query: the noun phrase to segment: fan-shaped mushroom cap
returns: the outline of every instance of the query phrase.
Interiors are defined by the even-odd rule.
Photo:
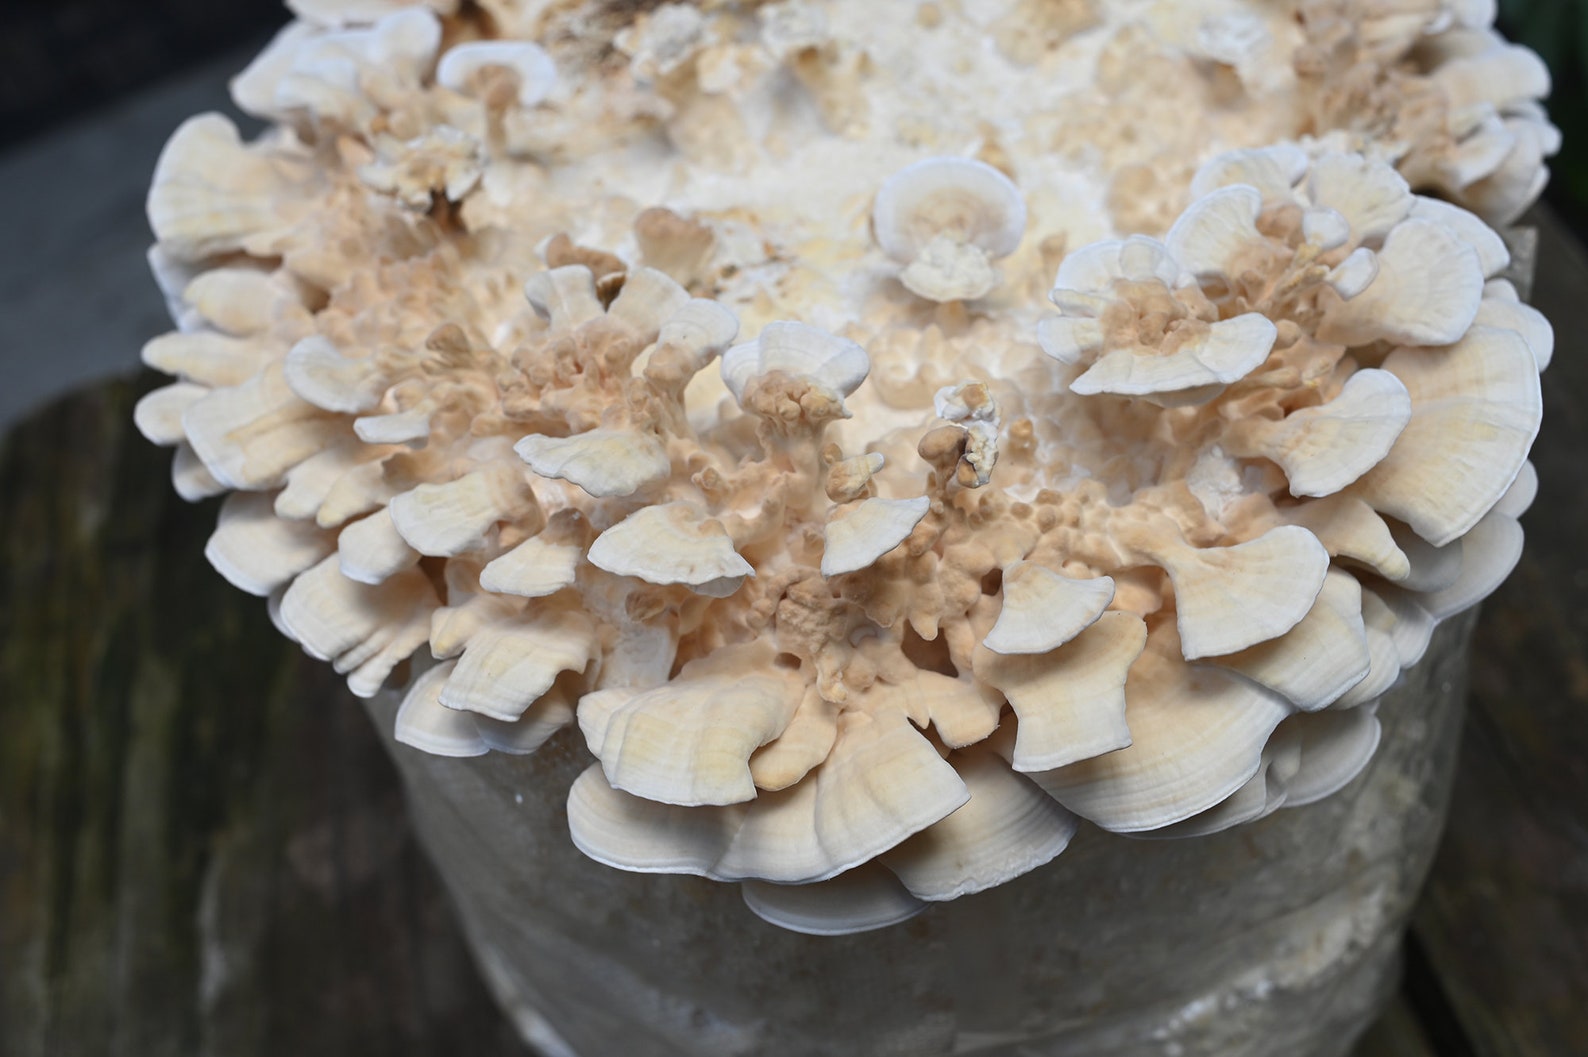
[[[147,203],[149,222],[166,253],[191,261],[240,250],[267,257],[277,250],[276,238],[305,208],[287,197],[285,190],[290,181],[301,178],[295,160],[246,151],[235,124],[220,114],[207,114],[189,119],[177,130],[160,155]]]
[[[526,755],[534,752],[553,735],[575,719],[575,704],[572,695],[564,691],[560,682],[531,705],[519,719],[509,722],[476,713],[449,710],[453,715],[465,716],[472,721],[481,739],[491,750],[512,755]]]
[[[1182,646],[1186,660],[1232,653],[1288,632],[1311,610],[1329,568],[1328,554],[1313,533],[1296,526],[1280,526],[1244,543],[1225,547],[1197,548],[1185,545],[1150,544],[1155,560],[1166,570],[1173,584]]]
[[[280,366],[272,366],[238,386],[216,389],[184,410],[181,423],[188,440],[218,482],[237,490],[264,490],[280,487],[289,469],[341,438],[347,430],[343,422],[300,399],[287,385]]]
[[[1487,327],[1473,327],[1458,343],[1442,349],[1401,348],[1384,360],[1383,369],[1399,377],[1412,397],[1413,417],[1386,457],[1355,484],[1352,490],[1378,510],[1399,518],[1430,543],[1443,545],[1467,532],[1501,497],[1520,470],[1539,427],[1542,409],[1535,362],[1526,342],[1514,332]]]
[[[821,569],[823,576],[834,577],[866,568],[901,544],[930,511],[930,497],[922,496],[910,499],[885,499],[873,497],[862,501],[848,512],[829,521],[825,530],[825,541]]]
[[[1016,770],[1026,772],[1046,771],[1130,745],[1132,735],[1127,724],[1125,687],[1128,673],[1146,645],[1146,626],[1137,615],[1121,612],[1109,612],[1062,646],[1041,655],[1025,654],[999,655],[987,650],[978,651],[975,666],[976,676],[1005,694],[1019,720],[1011,762]]]
[[[1393,631],[1397,618],[1380,597],[1372,591],[1364,589],[1362,593],[1362,614],[1371,663],[1367,675],[1334,703],[1332,709],[1354,709],[1375,701],[1399,680],[1403,666],[1403,659]]]
[[[575,544],[553,543],[538,534],[487,564],[481,573],[480,584],[487,591],[529,598],[537,598],[550,595],[576,582],[578,566],[583,557],[583,548]]]
[[[1491,512],[1503,514],[1512,518],[1520,518],[1530,508],[1537,496],[1539,485],[1539,480],[1536,469],[1531,461],[1525,461],[1513,484],[1495,505]]]
[[[335,537],[310,522],[285,521],[275,516],[272,496],[264,493],[239,492],[231,494],[222,505],[218,525],[205,547],[205,555],[215,569],[233,585],[253,595],[264,597],[324,559],[336,546]]]
[[[1309,159],[1306,151],[1293,144],[1278,144],[1269,147],[1235,150],[1222,153],[1202,164],[1193,178],[1190,187],[1191,197],[1201,198],[1223,187],[1235,185],[1246,185],[1259,190],[1265,203],[1292,201],[1292,190],[1308,171]]]
[[[1070,810],[1116,833],[1157,829],[1191,817],[1232,795],[1258,771],[1263,749],[1277,724],[1293,711],[1282,698],[1242,678],[1215,668],[1185,666],[1149,646],[1132,668],[1126,687],[1126,720],[1133,740],[1129,746],[1030,777]]]
[[[304,339],[292,348],[285,361],[284,371],[287,384],[300,398],[327,411],[361,414],[372,411],[379,407],[388,387],[388,381],[371,361],[346,357],[328,339],[316,335]]]
[[[588,551],[590,563],[618,576],[630,576],[656,584],[680,584],[709,597],[726,597],[737,591],[745,578],[754,575],[754,568],[735,551],[733,541],[720,521],[708,517],[700,508],[688,503],[677,502],[642,508],[599,535]]]
[[[1045,653],[1060,646],[1097,621],[1114,597],[1115,583],[1109,576],[1080,580],[1066,577],[1035,563],[1021,560],[1003,569],[1001,596],[1002,604],[997,620],[982,643],[989,651],[1002,654],[1024,654]]]
[[[1523,337],[1533,354],[1539,371],[1546,370],[1552,360],[1554,348],[1554,331],[1548,320],[1535,309],[1515,299],[1491,294],[1487,289],[1474,321],[1475,325],[1498,327],[1514,331]]]
[[[468,715],[445,707],[440,703],[440,691],[453,670],[454,662],[445,662],[430,669],[416,679],[405,695],[396,715],[394,736],[398,742],[437,756],[463,758],[485,755],[491,748]]]
[[[393,523],[404,539],[423,555],[452,556],[481,547],[489,530],[500,521],[511,519],[533,507],[533,494],[521,468],[506,460],[499,460],[445,484],[422,484],[391,499],[389,506]]]
[[[514,450],[536,473],[544,477],[566,479],[598,498],[629,495],[669,477],[671,466],[665,447],[654,435],[633,430],[598,429],[564,438],[530,435],[517,442]]]
[[[1368,674],[1371,660],[1361,609],[1361,587],[1351,574],[1331,568],[1310,612],[1293,628],[1285,634],[1232,655],[1210,658],[1210,662],[1230,669],[1278,693],[1304,711],[1314,711],[1331,705]]]
[[[1438,591],[1450,586],[1461,575],[1463,542],[1460,538],[1440,547],[1433,546],[1398,521],[1389,526],[1397,544],[1407,556],[1410,567],[1408,574],[1396,582],[1398,587],[1418,594]]]
[[[870,714],[849,711],[841,717],[839,735],[826,761],[806,780],[780,792],[761,795],[749,803],[729,806],[682,807],[645,800],[611,788],[597,764],[582,774],[569,794],[569,823],[576,845],[595,860],[635,871],[691,873],[723,880],[759,879],[788,884],[828,880],[870,859],[962,806],[970,794],[951,766],[897,713]]]
[[[881,860],[903,883],[913,897],[926,901],[944,901],[992,888],[1045,864],[1062,852],[1078,830],[1079,820],[1024,776],[1015,773],[1004,760],[985,748],[955,752],[949,759],[971,794],[966,805],[881,855]]]
[[[1298,807],[1316,802],[1342,789],[1360,774],[1373,757],[1383,732],[1373,704],[1355,708],[1292,716],[1284,721],[1275,732],[1275,741],[1296,743],[1300,755],[1299,766],[1286,782],[1284,806]]]
[[[586,695],[579,704],[579,721],[592,753],[599,758],[610,786],[650,800],[687,806],[740,803],[755,798],[757,792],[749,762],[756,750],[785,731],[804,693],[804,681],[791,673],[768,666],[770,651],[754,648],[720,651],[655,689],[613,688]]]
[[[270,356],[269,350],[253,339],[236,337],[205,329],[188,332],[174,332],[151,339],[141,351],[144,364],[163,372],[180,376],[187,381],[205,387],[223,387],[241,384],[265,366]]]
[[[1353,495],[1338,493],[1316,501],[1283,508],[1275,513],[1286,523],[1297,525],[1311,531],[1323,545],[1331,558],[1340,558],[1366,566],[1392,582],[1403,580],[1410,572],[1409,560],[1398,545],[1388,525],[1365,501]]]
[[[429,636],[430,615],[437,603],[433,587],[422,573],[414,569],[393,576],[378,585],[360,584],[343,576],[334,554],[297,577],[283,596],[278,614],[282,624],[312,657],[331,661],[338,674],[351,673],[348,686],[359,697],[373,697],[395,666],[412,654]]]
[[[870,369],[870,359],[858,344],[799,322],[774,322],[766,325],[755,340],[732,347],[721,356],[722,379],[742,407],[751,381],[778,372],[797,379],[805,379],[840,398],[852,394],[865,379]]]
[[[937,237],[944,236],[959,244],[977,247],[994,259],[1014,252],[1023,237],[1027,214],[1023,195],[1010,179],[994,167],[969,158],[941,157],[921,160],[892,175],[879,189],[872,212],[873,232],[882,251],[904,264],[915,260]]]
[[[1273,322],[1256,313],[1249,313],[1214,323],[1179,344],[1178,348],[1166,355],[1144,356],[1132,349],[1120,349],[1107,353],[1070,385],[1071,391],[1083,395],[1110,393],[1125,395],[1167,394],[1184,391],[1198,392],[1239,380],[1260,366],[1268,357],[1278,333]]]
[[[436,70],[436,82],[453,91],[494,101],[488,78],[491,70],[510,70],[516,80],[513,97],[519,106],[526,109],[536,106],[549,94],[556,82],[556,68],[550,56],[536,44],[526,41],[493,40],[468,42],[451,47],[442,56]]]
[[[1476,605],[1493,592],[1510,574],[1520,560],[1524,539],[1523,531],[1515,519],[1499,512],[1490,511],[1461,540],[1459,574],[1447,587],[1419,596],[1419,603],[1436,620],[1443,620]]]
[[[1409,215],[1413,217],[1433,221],[1451,230],[1476,252],[1484,278],[1495,276],[1507,268],[1511,260],[1510,252],[1501,236],[1479,217],[1467,210],[1448,202],[1420,195],[1415,197]]]
[[[1345,217],[1357,241],[1379,240],[1385,237],[1412,212],[1415,200],[1405,179],[1387,164],[1355,154],[1330,153],[1312,162],[1308,171],[1307,184],[1308,196],[1313,204],[1330,208]]]
[[[181,417],[187,409],[208,395],[211,390],[206,386],[181,382],[151,391],[139,400],[134,409],[134,423],[142,435],[152,443],[162,446],[173,446],[186,440]]]
[[[530,706],[548,692],[563,671],[582,672],[589,663],[597,644],[596,628],[584,614],[566,611],[491,622],[468,636],[463,653],[440,695],[442,705],[510,722],[518,720]]]
[[[401,570],[417,564],[421,557],[420,552],[411,547],[397,530],[389,508],[381,508],[368,516],[344,527],[337,536],[337,550],[341,572],[349,579],[368,584],[379,584]]]
[[[1220,440],[1226,452],[1239,456],[1264,456],[1279,464],[1286,474],[1292,496],[1322,497],[1342,490],[1383,459],[1410,420],[1411,400],[1401,381],[1388,371],[1365,369],[1351,375],[1335,398],[1324,404],[1299,410],[1276,422],[1256,418],[1237,423]]]
[[[1391,229],[1377,253],[1378,273],[1360,295],[1332,304],[1318,333],[1323,340],[1359,346],[1379,340],[1419,345],[1442,345],[1459,340],[1472,324],[1482,297],[1484,275],[1477,252],[1444,224],[1415,218],[1403,221]]]
[[[913,897],[892,872],[877,865],[864,865],[823,882],[795,885],[784,885],[749,880],[742,884],[743,899],[750,910],[770,924],[796,932],[816,936],[837,936],[869,931],[901,923],[917,915],[929,905]]]
[[[803,778],[826,758],[836,740],[838,729],[839,707],[823,698],[815,687],[809,687],[806,691],[793,717],[778,737],[761,747],[750,759],[750,772],[757,788],[772,792],[789,787]]]
[[[1263,204],[1262,194],[1255,188],[1243,184],[1222,188],[1199,198],[1181,215],[1165,237],[1165,243],[1177,262],[1196,277],[1233,278],[1240,268],[1241,259],[1250,254],[1249,245],[1262,239],[1256,223]]]

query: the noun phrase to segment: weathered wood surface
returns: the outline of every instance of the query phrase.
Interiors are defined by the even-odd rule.
[[[166,453],[150,448],[128,428],[135,386],[121,382],[68,400],[14,432],[0,454],[0,1000],[0,1053],[7,1057],[337,1055],[523,1054],[478,981],[438,886],[407,830],[395,775],[361,711],[330,672],[303,657],[271,628],[261,602],[224,585],[199,556],[215,517],[215,503],[190,508],[170,494]]]
[[[1588,1054],[1588,348],[1588,260],[1581,245],[1544,217],[1533,301],[1554,323],[1559,348],[1544,378],[1545,424],[1532,456],[1541,477],[1539,499],[1523,520],[1528,545],[1517,571],[1485,605],[1473,659],[1471,707],[1448,830],[1415,921],[1415,933],[1470,1052],[1478,1057],[1564,1057]]]

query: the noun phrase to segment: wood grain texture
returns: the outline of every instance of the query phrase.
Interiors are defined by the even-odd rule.
[[[1415,921],[1415,931],[1476,1057],[1559,1057],[1588,1053],[1588,706],[1588,433],[1588,366],[1582,334],[1588,333],[1588,258],[1561,226],[1542,213],[1534,303],[1555,324],[1556,358],[1544,377],[1544,425],[1532,456],[1541,477],[1538,501],[1523,519],[1528,545],[1516,572],[1485,605],[1473,658],[1471,706],[1447,833]]]
[[[0,458],[0,916],[0,1055],[344,1055],[523,1054],[474,973],[438,884],[407,829],[395,775],[362,713],[330,671],[304,657],[270,627],[263,604],[223,583],[199,558],[216,506],[187,507],[169,491],[166,453],[150,448],[129,426],[134,386],[120,382],[68,400],[15,431]]]

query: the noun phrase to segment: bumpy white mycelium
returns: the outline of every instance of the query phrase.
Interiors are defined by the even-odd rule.
[[[1331,794],[1372,756],[1379,696],[1421,655],[1435,622],[1482,599],[1517,561],[1551,330],[1502,277],[1506,246],[1478,214],[1508,219],[1537,192],[1550,146],[1535,59],[1494,39],[1481,4],[1317,2],[838,3],[298,0],[294,22],[233,85],[239,105],[273,124],[251,144],[215,114],[179,128],[161,160],[149,202],[154,266],[181,329],[148,344],[145,361],[180,378],[137,408],[149,439],[176,446],[175,484],[190,499],[229,492],[207,555],[232,583],[269,599],[278,626],[367,695],[406,679],[397,739],[441,756],[527,752],[574,723],[596,759],[568,794],[572,839],[591,857],[620,868],[744,881],[748,904],[768,920],[813,933],[864,930],[1008,880],[1059,856],[1083,819],[1118,833],[1196,836]]]

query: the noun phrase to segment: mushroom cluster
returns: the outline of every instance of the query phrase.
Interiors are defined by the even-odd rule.
[[[1542,151],[1505,123],[1535,121],[1531,80],[1470,99],[1468,61],[1519,66],[1476,13],[1428,4],[1389,29],[1349,4],[1242,5],[1110,5],[1014,47],[998,15],[901,2],[896,34],[877,36],[865,6],[809,1],[635,5],[296,0],[294,22],[233,85],[238,105],[273,124],[250,144],[217,114],[183,124],[163,154],[149,199],[154,268],[180,329],[147,345],[144,361],[179,378],[139,403],[139,428],[175,450],[175,487],[189,500],[228,493],[206,555],[227,580],[268,600],[277,627],[368,697],[400,685],[396,739],[441,757],[527,753],[574,725],[594,761],[568,792],[569,829],[580,850],[611,867],[738,881],[757,915],[806,933],[860,932],[1007,881],[1058,857],[1084,820],[1116,833],[1195,837],[1329,796],[1373,756],[1379,698],[1422,653],[1436,622],[1484,598],[1517,562],[1552,331],[1503,276],[1510,254],[1494,228],[1542,183]],[[1212,86],[1191,126],[1213,136],[1144,183],[1115,167],[1134,131],[1077,156],[1124,40],[1143,50],[1143,85],[1169,69]],[[1362,50],[1363,93],[1446,91],[1441,137],[1386,128],[1334,98],[1295,109],[1297,78]],[[1511,144],[1495,170],[1445,165],[1483,134]],[[1124,87],[1109,97],[1123,129],[1159,119]]]

